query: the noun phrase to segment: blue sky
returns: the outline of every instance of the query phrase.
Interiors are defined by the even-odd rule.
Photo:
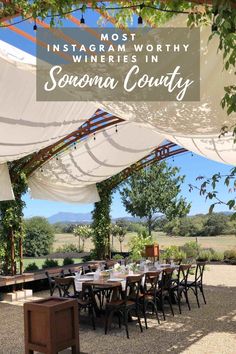
[[[174,161],[171,159],[167,160],[169,164],[177,166],[181,168],[181,174],[187,175],[182,188],[182,195],[190,202],[192,202],[192,206],[190,214],[203,213],[207,213],[210,203],[210,202],[201,197],[197,191],[189,192],[189,187],[187,186],[191,183],[194,184],[197,176],[201,175],[206,176],[210,176],[215,173],[220,172],[221,174],[225,174],[230,170],[230,166],[214,162],[193,154],[193,157],[189,152],[181,155],[175,156]],[[93,205],[76,205],[46,201],[34,200],[30,199],[28,193],[24,198],[26,202],[26,207],[24,211],[26,217],[29,217],[37,215],[48,217],[58,212],[78,212],[85,213],[90,211],[93,209]],[[0,39],[9,43],[34,55],[35,53],[35,44],[8,29],[0,28]],[[112,217],[121,217],[127,215],[127,214],[120,200],[119,192],[115,192],[112,205]],[[92,27],[95,27],[98,15],[89,10],[84,15],[87,24]],[[16,26],[34,36],[35,36],[32,22],[27,21]],[[227,195],[227,191],[223,184],[218,186],[219,198],[226,200],[230,198],[230,195]],[[225,206],[218,206],[215,211],[221,211],[228,210]],[[71,22],[67,22],[67,25],[74,26]],[[80,13],[76,15],[76,17],[80,19]]]

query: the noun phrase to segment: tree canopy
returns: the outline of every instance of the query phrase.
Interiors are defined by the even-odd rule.
[[[73,231],[74,235],[79,237],[79,249],[83,251],[84,251],[85,241],[93,236],[93,232],[92,228],[88,225],[79,225],[75,227]],[[82,241],[82,249],[80,246],[80,238]]]
[[[53,227],[49,223],[46,218],[40,217],[34,217],[25,221],[25,237],[23,242],[24,246],[24,254],[27,256],[37,256],[46,255],[50,253],[53,244],[54,238]]]
[[[166,162],[160,162],[162,163],[155,164],[144,170],[140,170],[129,177],[121,186],[120,191],[122,200],[127,212],[134,216],[146,219],[149,232],[151,234],[152,227],[157,213],[164,214],[169,220],[178,216],[179,217],[185,216],[190,211],[190,204],[187,203],[185,199],[180,196],[181,186],[184,180],[184,176],[179,175],[179,169],[175,167],[171,167],[166,164]]]
[[[178,218],[168,222],[167,220],[161,220],[161,222],[157,221],[155,227],[155,231],[163,231],[172,236],[191,236],[195,237],[202,236],[233,235],[236,235],[236,224],[235,220],[232,220],[230,213],[229,215],[222,213],[214,213],[205,215],[201,214],[185,217],[180,219]]]

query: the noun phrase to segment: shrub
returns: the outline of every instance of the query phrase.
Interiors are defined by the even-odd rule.
[[[179,251],[179,247],[177,246],[171,246],[167,247],[164,251],[163,253],[162,251],[162,258],[165,259],[170,259],[174,258],[176,253]]]
[[[212,256],[212,253],[208,250],[203,250],[199,252],[199,254],[196,259],[199,261],[210,261]]]
[[[34,217],[25,221],[25,237],[23,242],[24,250],[24,255],[29,256],[38,256],[45,255],[49,254],[54,240],[54,236],[53,227],[49,223],[46,218],[40,217]]]
[[[115,254],[112,258],[112,259],[117,260],[124,259],[124,257],[120,254]]]
[[[56,267],[58,266],[58,262],[57,260],[49,259],[47,258],[42,266],[43,269],[49,268]]]
[[[92,260],[95,260],[96,258],[96,253],[94,249],[92,250],[90,250],[90,254],[83,257],[83,261],[84,263],[88,262]]]
[[[181,252],[182,251],[186,254],[187,258],[197,258],[198,255],[200,251],[200,247],[197,242],[193,241],[191,241],[184,244],[184,245],[180,247]]]
[[[140,235],[135,236],[130,240],[129,245],[129,246],[131,250],[131,257],[133,261],[137,261],[141,259],[146,245],[148,245],[153,244],[153,240],[151,236],[147,236],[147,237],[142,234]]]
[[[72,244],[64,244],[64,245],[57,248],[56,251],[56,252],[61,253],[79,252],[78,253],[80,252],[79,248],[75,245],[71,243]]]
[[[64,266],[74,264],[74,260],[73,259],[69,257],[65,257],[63,261],[63,264]]]
[[[236,249],[232,249],[230,250],[226,250],[224,253],[224,259],[228,260],[226,259],[231,260],[231,259],[233,260],[235,259],[236,261]]]
[[[221,252],[213,251],[211,255],[211,259],[209,260],[214,261],[223,261],[224,257],[224,254]]]
[[[25,268],[25,272],[28,272],[33,271],[31,272],[39,270],[39,268],[35,262],[31,262],[33,263],[29,263],[27,267]]]
[[[177,246],[169,246],[171,247],[167,247],[162,254],[161,257],[163,259],[171,260],[172,259],[178,261],[185,259],[186,259],[186,253],[183,251]]]

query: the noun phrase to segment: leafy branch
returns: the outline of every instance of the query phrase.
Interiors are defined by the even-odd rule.
[[[225,174],[225,175],[218,173],[209,178],[203,177],[205,176],[200,176],[195,179],[198,181],[203,180],[200,186],[192,185],[194,184],[189,184],[189,191],[198,190],[200,195],[205,197],[206,201],[208,199],[214,201],[210,206],[209,213],[212,213],[216,205],[223,205],[227,206],[229,210],[234,211],[232,218],[236,220],[236,197],[232,198],[227,201],[225,201],[218,197],[218,192],[216,189],[217,185],[222,181],[227,189],[228,193],[236,193],[236,166],[230,170],[229,174]]]

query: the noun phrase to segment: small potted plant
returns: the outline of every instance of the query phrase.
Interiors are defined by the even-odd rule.
[[[150,257],[154,258],[158,258],[159,260],[159,246],[155,241],[155,243],[148,245],[145,246],[145,255],[148,259]]]

